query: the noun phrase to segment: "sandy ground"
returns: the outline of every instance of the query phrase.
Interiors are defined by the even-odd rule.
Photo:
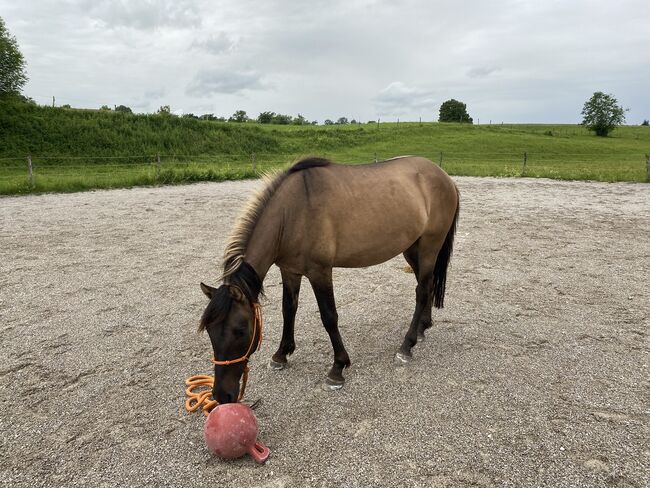
[[[353,363],[343,391],[326,392],[320,387],[333,358],[309,285],[304,283],[296,330],[297,350],[288,369],[277,373],[266,366],[281,336],[280,275],[275,267],[266,279],[265,342],[253,359],[247,398],[263,400],[257,411],[261,439],[272,449],[271,459],[262,467],[249,458],[226,462],[210,457],[202,438],[203,415],[183,411],[185,377],[210,371],[208,337],[195,331],[206,301],[197,283],[216,281],[223,245],[240,207],[260,182],[234,182],[0,199],[0,319],[1,483],[6,486],[234,486],[238,487],[367,486],[650,486],[650,186],[646,184],[610,184],[522,179],[456,178],[462,193],[461,218],[444,311],[434,312],[434,328],[414,350],[415,362],[402,368],[392,361],[414,309],[415,282],[401,257],[374,268],[336,271],[335,282],[341,330]]]

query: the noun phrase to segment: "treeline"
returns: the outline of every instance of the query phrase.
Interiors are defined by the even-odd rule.
[[[159,108],[155,115],[221,122],[232,122],[239,123],[254,122],[262,124],[291,125],[318,125],[318,121],[314,120],[310,121],[301,114],[294,116],[267,111],[260,113],[257,118],[250,118],[245,110],[238,110],[228,118],[210,113],[199,115],[192,113],[186,113],[179,116],[173,113],[169,105],[164,105]],[[324,125],[337,125],[356,124],[361,123],[354,119],[350,120],[346,117],[341,117],[334,121],[327,119],[324,121]],[[133,114],[132,108],[122,105],[116,105],[113,110],[116,112]],[[103,111],[111,111],[110,107],[104,105],[98,110]],[[71,105],[63,105],[61,108],[71,109]],[[367,123],[373,123],[376,121],[372,120]]]

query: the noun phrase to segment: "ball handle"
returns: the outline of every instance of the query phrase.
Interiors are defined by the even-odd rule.
[[[270,450],[262,442],[256,441],[253,445],[249,447],[248,452],[251,457],[258,463],[264,463],[268,458],[270,454]]]

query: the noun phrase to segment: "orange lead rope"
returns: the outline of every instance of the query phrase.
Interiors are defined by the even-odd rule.
[[[184,394],[188,397],[185,402],[185,407],[188,412],[195,412],[201,407],[205,416],[209,415],[210,411],[220,404],[212,398],[212,391],[214,384],[214,377],[207,375],[196,375],[189,378],[185,381],[187,387]],[[254,314],[253,335],[247,351],[242,357],[232,360],[218,361],[213,358],[211,362],[216,365],[222,365],[226,366],[244,361],[248,362],[250,356],[254,350],[258,349],[262,342],[262,332],[263,326],[261,308],[260,303],[254,303],[252,306]],[[248,378],[249,368],[246,364],[242,377],[242,386],[237,401],[241,401],[244,395]],[[207,387],[207,389],[196,391],[194,390],[203,387]],[[257,336],[257,345],[255,349],[253,348]]]

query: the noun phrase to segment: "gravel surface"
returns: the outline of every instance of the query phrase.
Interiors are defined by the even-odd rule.
[[[434,327],[414,350],[415,360],[404,368],[392,362],[414,310],[415,280],[400,257],[373,268],[335,271],[335,288],[342,334],[353,363],[341,392],[324,392],[321,384],[332,362],[332,351],[308,283],[304,282],[296,328],[297,349],[287,370],[276,372],[266,367],[281,335],[281,279],[276,267],[266,276],[265,341],[253,360],[246,398],[263,400],[257,411],[261,438],[272,450],[267,465],[257,465],[249,458],[227,462],[210,457],[202,438],[203,415],[183,411],[185,377],[211,372],[208,335],[195,332],[206,301],[197,284],[203,280],[215,285],[224,244],[239,208],[260,182],[253,181],[6,198],[0,198],[0,353],[1,449],[0,483],[6,486],[235,486],[239,487],[366,486],[650,486],[650,185],[570,182],[528,179],[456,178],[461,191],[461,216],[444,311],[434,311]]]

